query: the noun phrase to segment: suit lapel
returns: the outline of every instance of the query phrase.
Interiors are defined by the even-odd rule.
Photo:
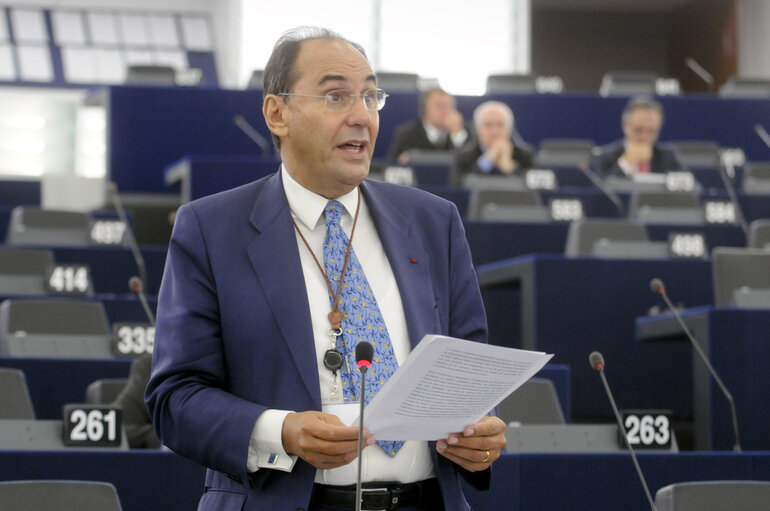
[[[421,243],[415,236],[408,219],[399,210],[378,188],[366,181],[361,186],[381,242],[394,274],[399,289],[412,348],[428,333],[437,333],[438,323],[435,298],[430,276],[430,264],[429,259]]]
[[[258,232],[255,238],[247,247],[249,258],[284,339],[294,359],[300,376],[320,411],[321,402],[318,371],[307,294],[289,207],[279,172],[267,179],[256,199],[250,217],[251,222]]]

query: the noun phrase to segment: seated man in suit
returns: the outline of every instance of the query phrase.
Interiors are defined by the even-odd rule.
[[[516,170],[531,168],[533,159],[533,154],[529,149],[524,147],[524,142],[515,143],[513,139],[515,132],[515,125],[514,114],[507,104],[497,101],[486,101],[478,106],[474,112],[474,126],[476,131],[477,141],[467,148],[460,151],[456,154],[453,175],[456,184],[460,184],[463,177],[469,174],[494,175],[512,175]]]
[[[131,364],[129,378],[126,386],[118,396],[113,404],[122,407],[123,413],[123,422],[128,443],[130,448],[161,448],[160,441],[155,433],[144,399],[144,393],[150,377],[152,356],[148,354],[137,357]]]
[[[624,139],[605,147],[595,161],[598,174],[603,178],[610,176],[625,176],[631,178],[636,174],[659,173],[683,169],[682,163],[674,150],[657,143],[664,119],[663,107],[659,102],[647,96],[636,96],[627,103],[622,115],[622,127]]]
[[[426,334],[442,334],[486,343],[486,314],[459,213],[452,203],[421,190],[366,179],[379,129],[379,113],[387,97],[380,88],[362,47],[324,28],[291,30],[278,41],[265,68],[262,111],[282,160],[279,171],[249,184],[187,203],[178,210],[159,296],[152,374],[146,391],[146,402],[163,445],[208,467],[200,511],[349,510],[355,507],[359,428],[344,425],[357,415],[359,387],[354,350],[359,343],[371,343],[375,351],[364,404],[374,395]],[[363,494],[363,509],[469,511],[460,479],[481,490],[489,488],[491,467],[505,445],[505,425],[499,418],[488,416],[439,441],[380,442],[365,431],[362,461],[364,487],[379,490]]]
[[[462,147],[470,142],[472,137],[461,114],[456,110],[454,98],[442,89],[437,87],[422,93],[420,97],[420,110],[421,118],[398,127],[388,152],[388,158],[397,161],[402,164],[408,163],[409,157],[408,151],[414,149],[444,151],[453,151]]]

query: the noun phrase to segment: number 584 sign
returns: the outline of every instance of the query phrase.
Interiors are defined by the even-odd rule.
[[[673,435],[671,423],[671,412],[667,410],[626,410],[620,412],[629,444],[636,449],[671,449]],[[626,446],[619,431],[619,442],[622,448]]]

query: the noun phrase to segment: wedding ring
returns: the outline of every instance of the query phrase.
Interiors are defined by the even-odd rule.
[[[486,454],[485,458],[482,461],[482,463],[486,463],[489,459],[490,457],[490,453],[487,449]]]

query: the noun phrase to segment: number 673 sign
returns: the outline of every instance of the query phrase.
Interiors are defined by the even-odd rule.
[[[673,430],[671,424],[671,412],[667,410],[623,410],[621,416],[629,444],[635,449],[669,449],[672,445]],[[618,431],[618,440],[621,447],[626,448],[621,432]]]

